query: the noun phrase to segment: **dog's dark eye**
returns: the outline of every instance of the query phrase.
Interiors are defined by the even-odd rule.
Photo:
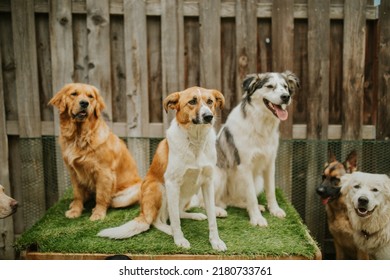
[[[189,101],[188,104],[192,105],[196,105],[197,103],[197,99],[193,99]]]
[[[77,92],[73,92],[72,91],[71,96],[77,96]]]
[[[267,85],[266,87],[270,89],[273,89],[273,85]]]
[[[340,183],[340,179],[338,178],[332,178],[331,180],[334,184],[338,185]]]
[[[378,189],[377,188],[373,188],[372,191],[374,192],[378,192]]]
[[[358,189],[360,189],[360,186],[359,185],[355,185],[353,188]]]
[[[207,101],[207,105],[212,105],[213,104],[213,100],[209,99]]]
[[[93,99],[93,95],[91,93],[90,95],[89,93],[88,98]]]

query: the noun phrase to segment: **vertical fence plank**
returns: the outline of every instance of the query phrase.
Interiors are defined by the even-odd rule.
[[[288,70],[293,71],[293,58],[294,26],[294,1],[292,0],[285,1],[281,0],[274,0],[272,7],[272,71],[281,72]],[[276,170],[283,170],[276,179],[276,185],[282,188],[288,198],[291,199],[292,185],[292,143],[288,141],[281,141],[278,153],[286,155],[284,161],[278,160]],[[281,123],[280,128],[280,135],[283,140],[290,139],[292,138],[292,122],[293,118],[292,111],[293,106],[289,106],[288,110],[289,114],[289,118]]]
[[[221,89],[221,59],[220,55],[221,45],[221,35],[220,4],[220,0],[214,1],[200,1],[199,5],[200,33],[200,83],[202,87],[209,88]]]
[[[326,141],[328,134],[328,123],[329,115],[328,111],[329,91],[329,65],[330,45],[323,42],[329,42],[330,36],[330,0],[313,0],[308,2],[308,47],[308,65],[309,85],[308,83],[307,108],[308,113],[307,122],[307,136],[308,140],[321,140]],[[309,225],[314,225],[319,221],[325,221],[322,227],[311,226],[310,230],[318,242],[323,242],[325,234],[326,224],[325,213],[317,195],[315,189],[321,177],[323,165],[326,161],[327,149],[326,145],[314,145],[318,142],[309,141],[307,148],[307,174],[311,175],[306,177],[306,201],[305,222]]]
[[[61,1],[58,0],[54,1],[50,1],[49,24],[50,28],[50,44],[51,52],[52,74],[52,89],[53,95],[59,91],[64,85],[73,81],[74,70],[73,51],[72,17],[71,8],[71,0]],[[58,196],[61,197],[68,186],[70,186],[70,181],[67,175],[60,148],[58,144],[59,126],[59,117],[58,110],[54,109],[54,122],[55,134],[57,141],[55,148]]]
[[[363,111],[364,81],[364,68],[365,46],[365,40],[366,20],[365,16],[366,0],[346,0],[344,6],[344,30],[343,69],[343,105],[342,122],[343,126],[342,133],[342,139],[347,140],[362,139]]]
[[[6,127],[6,121],[4,96],[3,83],[3,78],[0,72],[0,160],[1,164],[0,175],[0,184],[4,187],[7,194],[11,196],[10,178],[9,167],[9,154],[8,139]],[[13,248],[14,236],[14,227],[13,218],[8,218],[6,219],[0,219],[0,236],[3,238],[0,238],[0,259],[14,259],[15,255],[15,252]],[[2,65],[1,50],[1,45],[0,48],[0,70]]]
[[[162,46],[161,44],[162,60],[162,77],[163,99],[168,95],[174,92],[184,90],[184,32],[183,5],[182,1],[174,0],[162,0],[161,3],[162,9],[161,22]],[[173,116],[172,112],[169,115],[163,114],[163,117],[165,128],[168,128],[170,121]]]
[[[200,79],[199,62],[200,58],[199,49],[199,19],[194,17],[190,17],[185,19],[185,29],[184,33],[185,39],[185,82],[184,87],[187,88],[192,86],[196,86],[200,84]]]
[[[110,23],[109,4],[109,0],[102,0],[98,1],[88,0],[86,2],[87,9],[88,51],[88,75],[89,83],[97,87],[102,95],[106,104],[106,107],[103,114],[109,122],[112,122],[112,99],[111,76],[110,41],[108,40],[110,35]]]
[[[213,1],[200,1],[199,6],[200,36],[200,85],[203,87],[216,89],[221,91],[222,82],[221,77],[221,23],[220,14],[221,4],[220,0]],[[221,124],[218,117],[215,126],[218,131]]]
[[[257,7],[256,2],[252,0],[237,0],[236,5],[236,15],[235,19],[236,29],[236,60],[237,58],[236,67],[236,89],[235,94],[237,95],[237,99],[240,100],[242,96],[242,82],[247,74],[256,72],[257,68],[256,62],[257,52],[257,16],[256,18]]]
[[[45,191],[43,171],[42,146],[41,133],[41,121],[39,105],[39,95],[37,71],[36,35],[35,31],[34,10],[34,1],[30,0],[26,1],[21,0],[11,1],[12,21],[12,25],[14,44],[16,75],[16,89],[18,109],[18,114],[19,134],[21,138],[20,148],[21,162],[23,170],[20,174],[21,178],[24,208],[23,213],[24,223],[27,228],[33,225],[45,213]]]
[[[390,68],[390,1],[381,1],[379,12],[379,22],[380,26],[378,63],[379,61],[378,70],[378,83],[379,87],[378,92],[378,101],[377,138],[383,140],[390,140]]]
[[[147,44],[146,40],[147,36],[146,19],[146,5],[144,1],[124,0],[124,24],[125,44],[126,64],[126,73],[127,77],[126,84],[127,106],[127,135],[130,137],[140,137],[148,134],[149,124],[148,97],[148,79],[147,50]],[[132,138],[128,140],[129,148],[133,155],[138,165],[141,176],[145,175],[149,165],[149,139]]]

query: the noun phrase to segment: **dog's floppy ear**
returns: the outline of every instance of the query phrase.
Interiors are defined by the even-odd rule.
[[[298,78],[295,74],[288,70],[284,72],[283,73],[287,80],[290,93],[291,96],[295,91],[297,89],[300,87],[300,82]]]
[[[96,97],[96,106],[94,112],[96,117],[100,117],[101,113],[104,109],[106,106],[104,101],[99,91],[96,87],[92,86],[91,87]]]
[[[344,163],[343,164],[346,170],[346,173],[351,173],[356,171],[357,169],[357,154],[356,150],[352,150],[348,155]]]
[[[213,90],[212,92],[214,96],[216,99],[216,105],[221,109],[225,108],[224,107],[225,101],[225,99],[222,93],[217,90]]]
[[[163,106],[166,112],[168,112],[168,109],[177,110],[178,108],[178,102],[180,98],[180,92],[174,92],[176,93],[172,93],[165,98],[163,102]]]
[[[57,109],[58,107],[59,112],[62,113],[66,110],[67,106],[66,101],[66,95],[67,91],[71,88],[72,85],[71,84],[67,84],[56,93],[49,102],[48,105],[51,105],[56,107]]]

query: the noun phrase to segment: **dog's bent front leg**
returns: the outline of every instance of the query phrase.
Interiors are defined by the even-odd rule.
[[[181,229],[179,204],[180,198],[180,183],[169,180],[166,180],[165,184],[168,208],[169,219],[175,244],[180,247],[186,248],[190,248],[190,242],[185,238],[183,233]]]
[[[287,214],[280,208],[276,199],[275,190],[275,159],[273,159],[271,163],[266,168],[264,172],[264,188],[267,200],[268,208],[271,214],[279,218],[284,218]]]
[[[202,184],[202,191],[204,199],[204,202],[208,218],[209,230],[209,239],[213,249],[216,250],[220,251],[224,251],[227,249],[226,245],[220,238],[218,233],[218,229],[216,219],[215,206],[214,189],[212,181],[210,181]]]

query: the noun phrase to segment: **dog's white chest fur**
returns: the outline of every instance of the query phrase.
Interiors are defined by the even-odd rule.
[[[187,129],[181,129],[174,118],[170,127],[167,131],[167,139],[169,147],[168,163],[165,175],[165,180],[174,181],[180,186],[180,199],[185,201],[181,203],[187,203],[193,195],[197,193],[204,180],[208,180],[212,179],[213,172],[213,168],[216,163],[216,152],[215,148],[216,134],[212,127],[205,125],[192,125]]]

